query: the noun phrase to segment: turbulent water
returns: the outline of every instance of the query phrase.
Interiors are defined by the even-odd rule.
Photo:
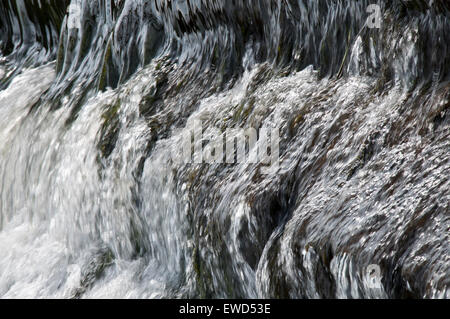
[[[0,298],[432,298],[450,298],[450,3],[444,0],[374,1],[312,0],[4,0],[0,4]],[[173,154],[182,151],[183,141],[192,136],[193,123],[201,121],[204,138],[191,147],[214,147],[213,133],[223,134],[233,127],[275,130],[279,133],[278,150],[272,143],[270,155],[278,155],[278,166],[256,161],[211,163],[175,160]],[[378,2],[379,26],[370,25],[372,2]]]

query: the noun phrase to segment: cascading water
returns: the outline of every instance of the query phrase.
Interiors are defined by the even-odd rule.
[[[367,25],[369,1],[319,0],[240,0],[87,0],[7,0],[0,3],[0,297],[57,298],[201,298],[205,297],[340,298],[450,298],[450,117],[450,3],[441,0],[377,1],[381,15],[380,28]],[[255,161],[206,163],[174,161],[174,152],[182,152],[183,141],[194,139],[192,149],[212,146],[214,131],[223,134],[233,128],[275,129],[279,132],[278,166]],[[203,140],[195,140],[192,131],[195,122],[202,124]],[[370,270],[378,272],[375,284]]]

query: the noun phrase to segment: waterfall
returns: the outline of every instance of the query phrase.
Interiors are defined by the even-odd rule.
[[[7,0],[0,3],[0,298],[450,298],[450,102],[450,5],[447,1],[243,0]]]

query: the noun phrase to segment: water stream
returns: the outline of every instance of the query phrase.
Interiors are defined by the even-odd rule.
[[[367,25],[370,1],[310,0],[172,0],[7,0],[0,3],[0,298],[446,298],[450,298],[450,46],[450,4],[446,1],[377,1],[381,14],[380,28]],[[254,128],[259,141],[248,145],[249,154],[260,154],[262,129],[280,134],[267,155],[276,155],[277,166],[257,160],[233,161],[197,162],[195,156],[176,162],[174,155],[183,153],[186,142],[193,140],[192,149],[214,148],[216,134],[224,142],[229,129]],[[201,123],[202,140],[195,140],[195,123]]]

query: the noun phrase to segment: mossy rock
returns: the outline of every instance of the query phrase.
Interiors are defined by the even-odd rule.
[[[102,114],[103,123],[100,130],[100,137],[98,147],[102,159],[106,159],[110,156],[114,149],[117,141],[120,130],[120,124],[118,112],[119,112],[121,101],[117,99],[116,103],[108,107],[106,111]]]

